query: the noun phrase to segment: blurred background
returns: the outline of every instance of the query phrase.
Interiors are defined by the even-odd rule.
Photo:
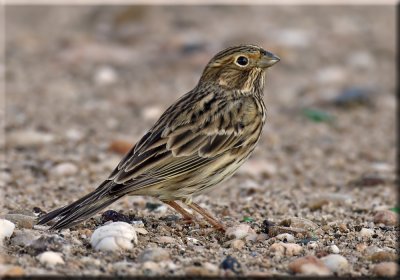
[[[278,219],[284,215],[307,217],[320,225],[337,221],[367,225],[373,218],[372,211],[396,207],[395,171],[396,145],[395,116],[395,8],[390,6],[169,6],[6,6],[6,122],[7,167],[0,172],[5,185],[4,210],[39,207],[47,211],[73,201],[96,187],[111,171],[130,147],[145,133],[172,102],[195,86],[204,67],[214,54],[231,45],[247,43],[257,44],[279,56],[282,61],[268,70],[264,100],[267,108],[267,122],[256,152],[234,177],[213,191],[213,199],[206,195],[196,198],[218,216],[230,217],[231,221],[240,221],[246,214],[259,224],[266,218]],[[146,217],[146,203],[154,200],[140,197],[124,199],[111,207],[117,210],[135,209],[135,214]]]

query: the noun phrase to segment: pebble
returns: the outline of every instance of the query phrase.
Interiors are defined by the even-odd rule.
[[[353,53],[352,53],[347,60],[347,63],[355,68],[362,70],[374,69],[376,62],[374,58],[370,52],[366,51],[358,51]]]
[[[387,226],[396,226],[398,223],[398,216],[395,212],[388,210],[383,210],[377,212],[374,217],[374,223],[377,224],[383,224]]]
[[[298,217],[290,217],[290,218],[283,219],[279,225],[282,226],[294,228],[298,228],[308,230],[314,230],[318,228],[318,225],[311,221],[307,219]]]
[[[398,264],[395,262],[383,262],[374,266],[372,270],[373,274],[377,276],[390,277],[397,275],[398,268]]]
[[[282,233],[284,234],[278,234],[276,237],[277,239],[282,241],[284,242],[293,243],[295,240],[294,236],[290,234],[286,233]]]
[[[157,106],[151,106],[143,109],[142,114],[144,119],[147,120],[152,121],[156,120],[161,116],[163,112],[162,108],[161,108]]]
[[[240,239],[245,238],[247,235],[251,234],[255,234],[255,232],[251,227],[249,224],[245,224],[243,223],[236,226],[231,227],[227,228],[225,234],[228,238],[233,239]]]
[[[328,67],[319,69],[315,76],[317,83],[322,84],[320,85],[335,84],[339,84],[345,80],[346,80],[347,75],[345,70],[341,67],[335,66],[330,66],[332,67]]]
[[[15,147],[27,148],[28,147],[38,147],[43,145],[48,144],[54,141],[54,137],[52,134],[44,132],[31,130],[23,130],[19,131],[13,131],[9,133],[8,132],[7,143]]]
[[[220,267],[224,270],[230,270],[234,272],[235,273],[239,273],[241,270],[241,266],[237,259],[233,257],[228,255],[221,263]]]
[[[270,178],[277,173],[277,168],[274,164],[270,163],[268,163],[263,160],[250,159],[240,168],[238,172],[242,174],[246,174],[252,176],[250,177],[256,178],[260,176],[263,176],[267,178]]]
[[[63,163],[60,163],[53,167],[51,174],[52,174],[59,177],[65,176],[72,175],[76,174],[78,172],[78,168],[75,164],[67,162]]]
[[[376,252],[370,255],[369,258],[372,262],[376,263],[385,262],[396,261],[398,258],[399,257],[395,254],[390,252],[384,251],[378,251],[380,252]]]
[[[275,243],[270,246],[270,250],[278,255],[283,256],[295,256],[299,255],[303,251],[303,247],[297,244],[293,243],[288,243],[278,242],[280,243]]]
[[[141,268],[145,276],[149,276],[160,275],[162,272],[161,266],[157,263],[152,261],[147,261],[142,264]]]
[[[114,222],[109,224],[102,226],[96,229],[92,234],[90,242],[92,246],[95,250],[107,251],[128,250],[133,249],[133,243],[137,244],[138,242],[137,235],[134,227],[128,223],[122,222]]]
[[[35,240],[39,238],[37,235],[37,231],[24,229],[26,230],[21,231],[17,231],[12,239],[13,244],[18,246],[25,247],[30,246]]]
[[[26,251],[31,255],[36,255],[43,252],[48,251],[55,251],[60,252],[64,250],[64,246],[66,243],[65,239],[57,235],[52,235],[48,236],[42,236],[37,239],[33,240],[30,245],[26,247]]]
[[[349,264],[347,260],[347,259],[340,255],[336,254],[330,254],[320,259],[330,271],[336,273],[340,273],[347,272],[349,268]]]
[[[5,219],[0,219],[0,246],[2,246],[5,238],[10,238],[13,233],[15,228],[15,224]]]
[[[148,261],[157,262],[165,261],[170,260],[170,255],[168,251],[162,248],[156,247],[154,248],[150,248],[146,249],[139,254],[137,258],[138,262],[139,262],[143,263]]]
[[[374,233],[375,233],[373,229],[363,228],[362,228],[359,233],[360,236],[363,237],[367,238],[371,238]]]
[[[218,275],[218,271],[211,271],[207,268],[203,266],[190,266],[186,268],[185,269],[185,274],[189,276],[216,276]]]
[[[325,276],[333,274],[331,272],[325,265],[322,261],[314,256],[306,256],[297,259],[288,264],[288,268],[293,272],[297,274],[308,275],[312,275]]]
[[[339,250],[338,246],[334,245],[331,245],[329,249],[330,252],[334,254],[339,254],[340,252],[340,248]]]
[[[15,266],[5,265],[0,264],[0,275],[3,276],[21,276],[25,275],[25,272],[23,268],[19,266]]]
[[[338,96],[333,99],[333,102],[336,106],[341,107],[349,107],[357,105],[371,105],[372,103],[371,96],[370,98],[371,93],[371,89],[367,88],[357,87],[349,87],[349,88],[342,89],[344,90]]]
[[[108,85],[113,84],[117,81],[118,77],[117,73],[112,67],[108,66],[103,66],[98,69],[97,70],[94,76],[94,80],[97,85]]]
[[[108,150],[119,154],[125,154],[133,147],[133,143],[129,141],[121,140],[113,140],[110,144],[108,148]]]
[[[113,210],[108,210],[104,212],[101,217],[101,220],[103,224],[109,221],[117,222],[121,222],[130,223],[130,218],[125,215],[121,213],[117,212]]]
[[[5,214],[4,217],[5,219],[10,221],[14,223],[18,228],[32,229],[34,226],[36,222],[36,217],[22,214]]]
[[[38,255],[37,257],[40,263],[50,266],[54,266],[58,264],[64,264],[64,261],[61,254],[56,252],[51,251],[47,251]]]
[[[155,242],[163,244],[167,244],[176,243],[176,240],[173,238],[169,236],[160,236],[160,238],[159,236]]]
[[[240,250],[244,247],[245,243],[243,240],[240,239],[236,239],[232,241],[231,246],[231,247],[235,249]]]

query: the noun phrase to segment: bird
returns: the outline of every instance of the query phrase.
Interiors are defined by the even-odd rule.
[[[184,221],[192,222],[195,218],[194,213],[198,213],[217,230],[225,231],[225,226],[210,213],[193,201],[194,197],[207,191],[232,176],[253,152],[260,138],[266,118],[266,107],[263,100],[266,69],[281,61],[279,57],[257,45],[243,44],[229,47],[219,52],[208,62],[196,86],[173,103],[139,141],[129,150],[109,176],[93,191],[72,203],[43,215],[38,218],[37,224],[45,224],[53,220],[55,221],[50,229],[57,230],[69,228],[82,222],[126,195],[138,195],[155,197],[181,214]],[[193,210],[190,214],[181,204]]]

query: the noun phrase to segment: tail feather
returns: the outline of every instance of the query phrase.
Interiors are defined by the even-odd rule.
[[[92,192],[69,205],[60,208],[48,213],[43,216],[39,218],[38,224],[44,224],[54,219],[59,218],[54,225],[51,226],[51,229],[60,229],[69,228],[89,218],[95,214],[102,209],[108,206],[120,198],[122,196],[109,195],[108,191],[114,183],[109,181],[107,181],[102,184],[95,190]]]

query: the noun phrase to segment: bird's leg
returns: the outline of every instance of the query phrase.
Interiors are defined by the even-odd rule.
[[[190,223],[194,220],[194,216],[188,212],[177,203],[174,201],[163,201],[163,202],[171,207],[181,214],[185,223]]]
[[[193,202],[192,202],[185,204],[189,207],[200,214],[201,215],[214,227],[218,230],[225,232],[225,226],[221,223],[216,220],[210,213],[201,207],[197,204]]]

